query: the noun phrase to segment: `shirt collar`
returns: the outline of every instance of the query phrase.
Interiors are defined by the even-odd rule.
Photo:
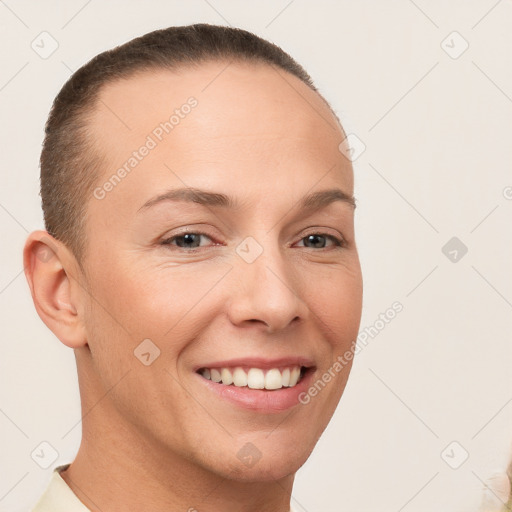
[[[60,472],[68,468],[70,463],[56,467],[53,471],[49,484],[31,512],[91,512],[78,498],[60,475]]]

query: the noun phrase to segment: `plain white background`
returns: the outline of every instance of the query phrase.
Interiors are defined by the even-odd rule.
[[[72,461],[80,441],[80,408],[74,356],[44,325],[35,311],[23,272],[22,248],[28,232],[43,227],[40,205],[38,160],[46,118],[53,98],[71,73],[96,54],[156,28],[202,22],[243,27],[281,46],[305,67],[364,152],[354,162],[357,201],[356,230],[364,277],[364,308],[360,331],[370,327],[397,300],[404,308],[358,354],[346,391],[332,420],[309,460],[297,473],[292,502],[297,511],[477,512],[486,480],[495,470],[505,470],[512,438],[512,387],[509,370],[512,359],[512,169],[512,1],[504,0],[269,1],[250,2],[221,0],[165,1],[4,1],[0,1],[0,43],[3,49],[0,76],[1,141],[0,232],[1,245],[0,286],[1,343],[0,374],[0,511],[28,511],[45,488],[54,467]],[[44,470],[30,456],[45,441],[58,452],[58,458]],[[59,47],[45,59],[31,47],[33,41],[41,46],[41,36],[48,52],[54,39]]]

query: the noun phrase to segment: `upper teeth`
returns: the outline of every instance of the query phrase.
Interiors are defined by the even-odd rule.
[[[205,368],[200,371],[202,376],[215,382],[239,387],[243,387],[247,386],[252,389],[262,389],[273,390],[282,388],[295,386],[299,380],[301,368],[300,366],[293,366],[281,370],[274,368],[266,371],[258,368],[251,368],[246,372],[242,367],[228,368]]]

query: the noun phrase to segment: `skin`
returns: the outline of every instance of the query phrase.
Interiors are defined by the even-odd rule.
[[[157,126],[192,95],[199,103],[103,200],[89,198],[86,229],[87,247],[83,274],[69,249],[42,230],[29,234],[24,251],[26,274],[38,314],[55,335],[76,354],[82,406],[82,441],[76,458],[62,477],[88,509],[106,511],[160,511],[197,509],[212,512],[288,512],[295,473],[306,461],[333,414],[345,387],[351,367],[350,363],[308,404],[269,414],[239,408],[209,391],[193,371],[201,363],[248,356],[276,357],[302,355],[315,360],[315,382],[357,338],[362,309],[362,278],[354,231],[354,207],[340,200],[308,215],[296,208],[303,195],[336,187],[353,195],[353,167],[337,148],[345,136],[337,120],[319,96],[295,77],[265,65],[213,62],[175,74],[164,70],[145,72],[103,88],[90,125],[105,163],[101,186]],[[186,186],[224,193],[240,201],[236,210],[181,202],[163,202],[139,213],[139,208],[151,198],[169,189]],[[248,264],[234,250],[249,235],[264,249],[254,262]],[[147,337],[160,349],[160,356],[146,367],[133,352]],[[161,241],[184,232],[206,233],[192,254],[193,245],[161,245]],[[253,443],[262,457],[249,468],[236,455],[246,443]],[[322,233],[346,240],[341,248]],[[316,244],[304,237],[321,234]]]

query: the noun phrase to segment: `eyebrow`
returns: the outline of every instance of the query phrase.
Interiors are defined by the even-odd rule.
[[[220,207],[230,209],[240,209],[240,204],[233,198],[221,193],[211,192],[191,187],[183,188],[173,189],[152,198],[139,208],[139,212],[144,211],[157,204],[168,201],[177,201],[197,203],[204,206]],[[356,208],[356,201],[355,197],[346,193],[342,190],[338,188],[334,188],[316,192],[303,197],[299,202],[298,206],[299,210],[314,211],[324,208],[336,201],[348,204],[354,209]]]

